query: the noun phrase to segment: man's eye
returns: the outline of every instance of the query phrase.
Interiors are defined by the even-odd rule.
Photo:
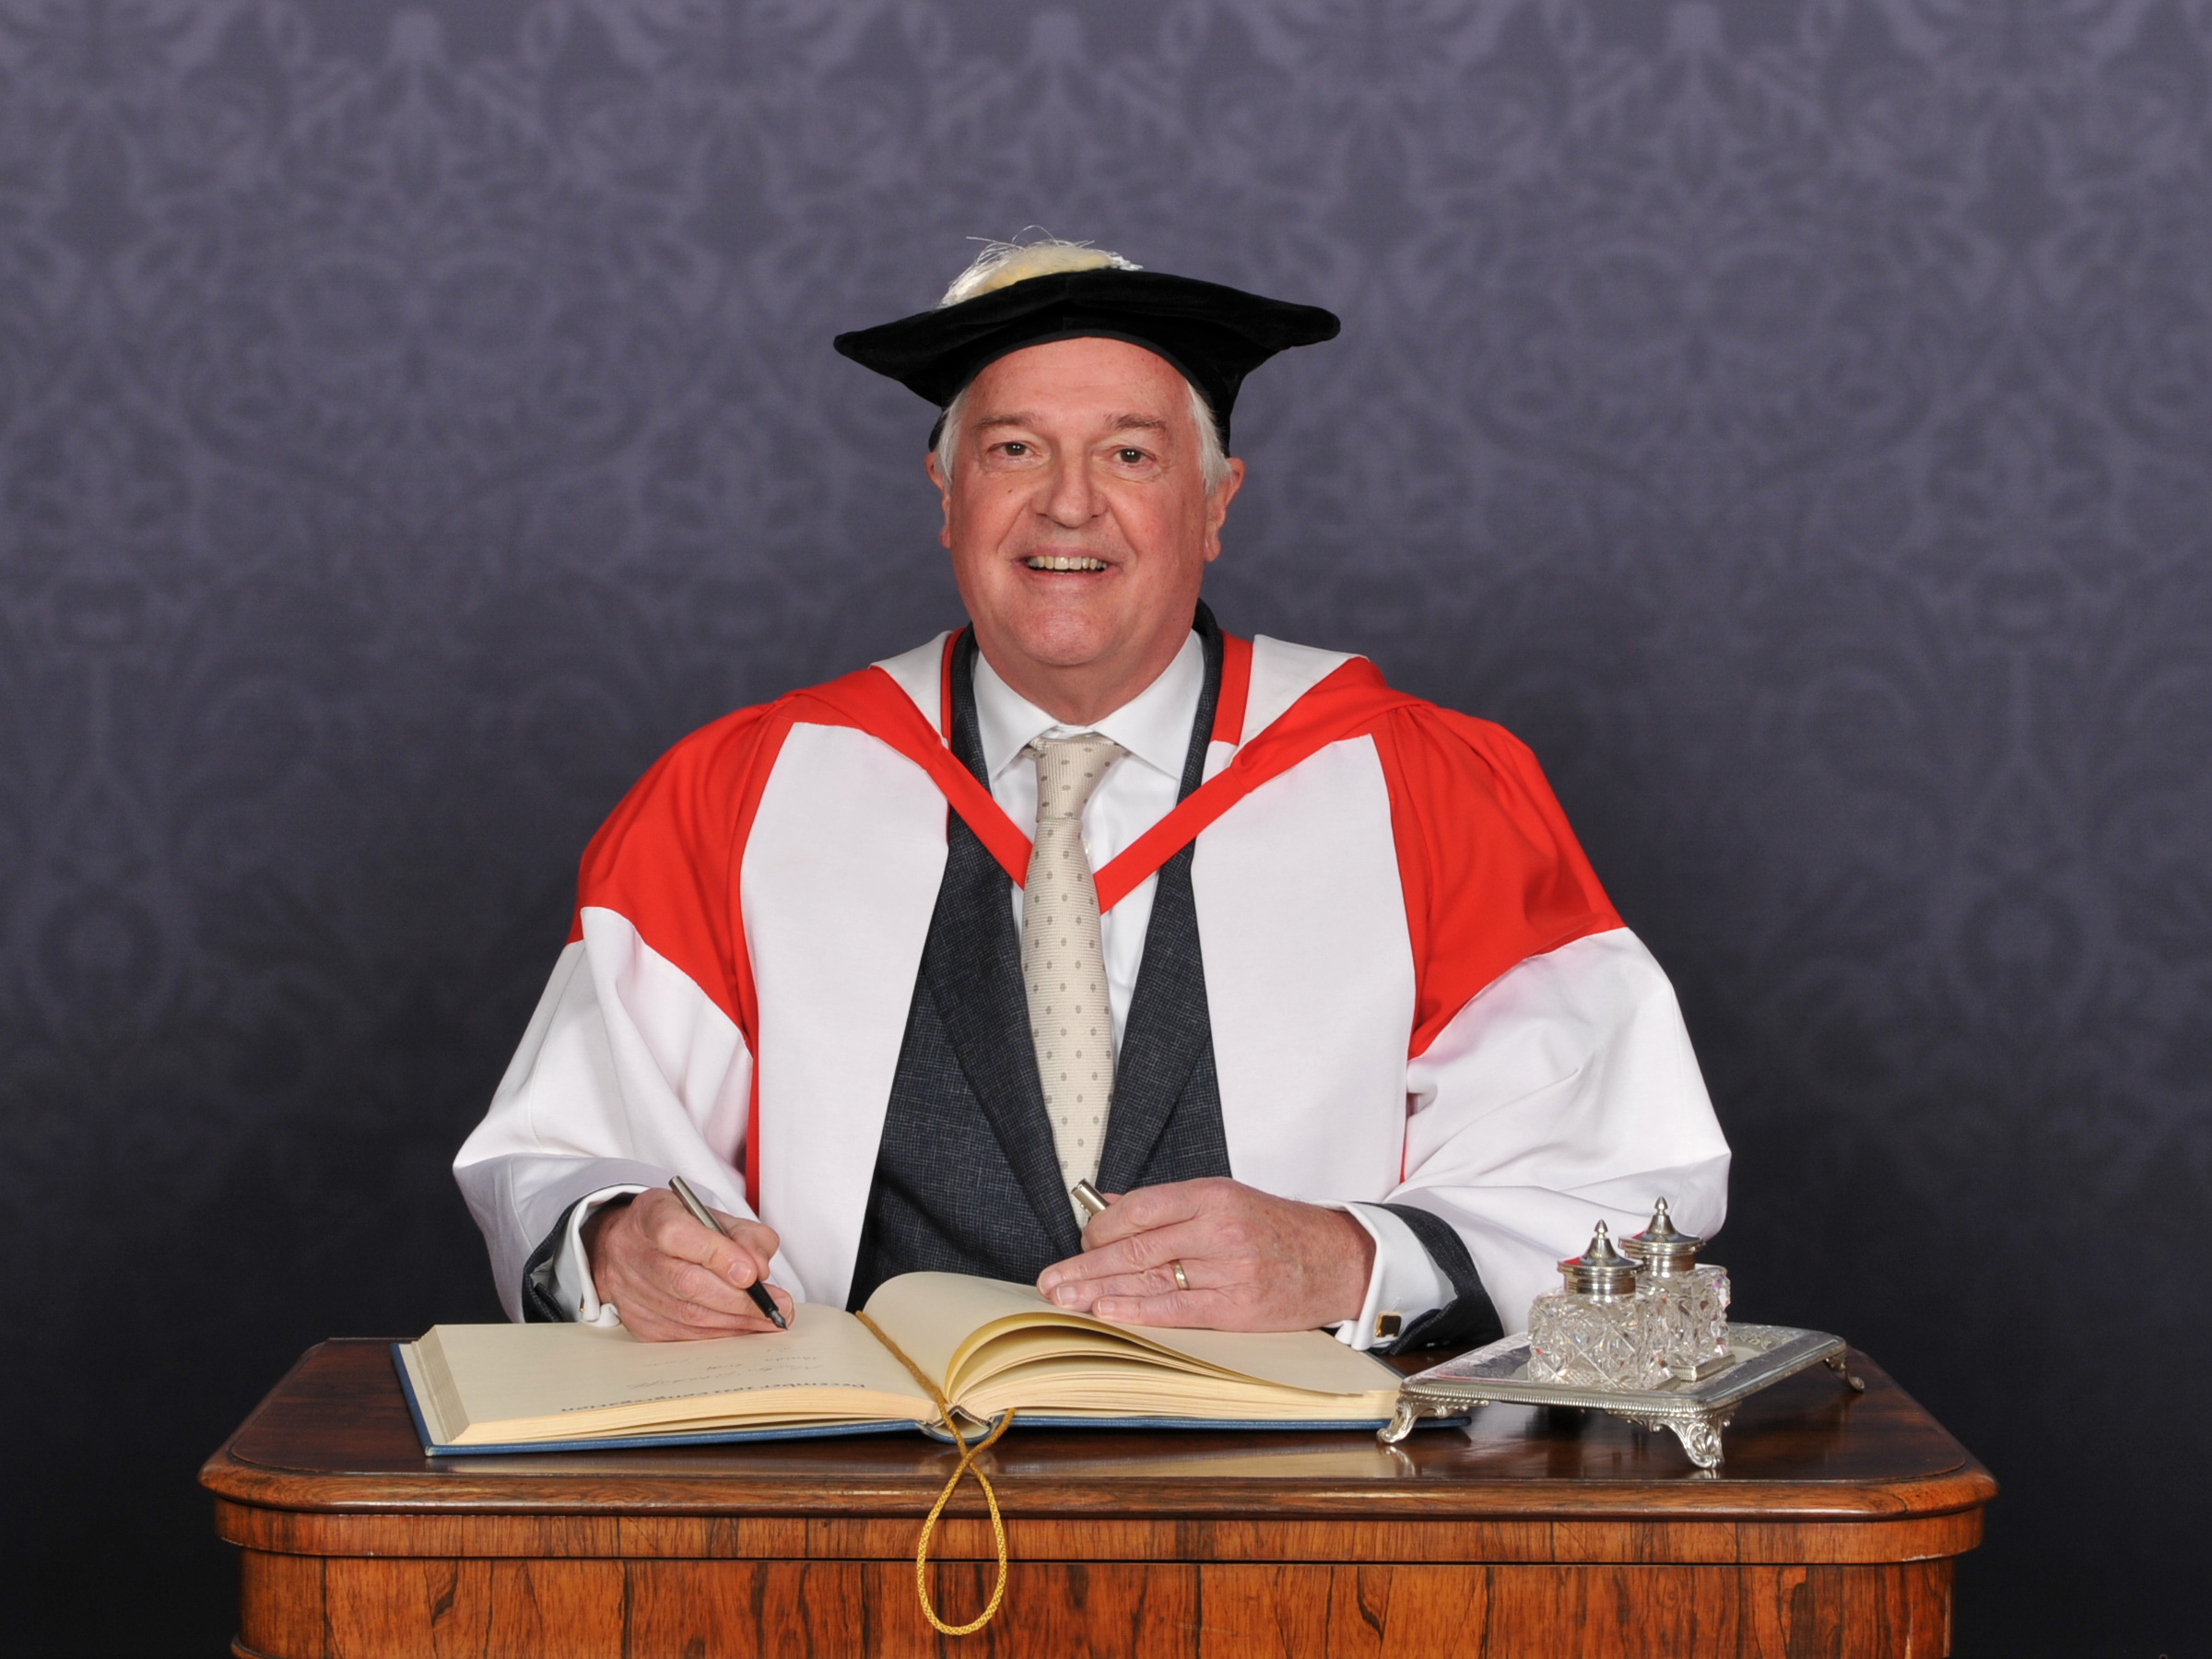
[[[1002,453],[1009,456],[1021,456],[1029,453],[1029,446],[1019,441],[1010,441],[1000,445]]]
[[[1131,447],[1124,447],[1116,453],[1116,457],[1122,464],[1131,465],[1138,465],[1147,458],[1144,451]]]

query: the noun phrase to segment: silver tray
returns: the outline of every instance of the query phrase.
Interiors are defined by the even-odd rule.
[[[1530,1380],[1527,1375],[1529,1339],[1525,1333],[1505,1338],[1417,1374],[1403,1383],[1394,1418],[1377,1435],[1386,1446],[1405,1439],[1420,1418],[1461,1415],[1473,1406],[1503,1403],[1599,1409],[1651,1430],[1671,1430],[1693,1463],[1710,1472],[1723,1463],[1722,1435],[1743,1399],[1789,1376],[1822,1361],[1854,1392],[1865,1392],[1865,1382],[1850,1371],[1841,1337],[1799,1328],[1732,1324],[1727,1330],[1734,1360],[1719,1371],[1696,1382],[1673,1382],[1653,1391],[1583,1388]]]

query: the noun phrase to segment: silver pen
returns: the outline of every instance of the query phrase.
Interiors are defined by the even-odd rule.
[[[1103,1213],[1107,1207],[1106,1202],[1088,1180],[1078,1180],[1070,1189],[1071,1197],[1092,1218]]]
[[[671,1178],[669,1187],[698,1222],[727,1239],[733,1236],[704,1206],[680,1175]],[[761,1313],[781,1329],[788,1330],[789,1324],[761,1282],[757,1279],[744,1288]]]

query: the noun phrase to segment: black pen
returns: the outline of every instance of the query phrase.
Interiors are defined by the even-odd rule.
[[[681,1176],[672,1177],[669,1186],[697,1221],[727,1238],[731,1238],[727,1229],[707,1209]],[[789,1329],[788,1324],[761,1282],[757,1280],[744,1288],[761,1313],[781,1329]]]

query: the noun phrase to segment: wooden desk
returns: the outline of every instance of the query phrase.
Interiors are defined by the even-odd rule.
[[[1488,1659],[1712,1654],[1869,1659],[1947,1653],[1953,1558],[1977,1544],[1993,1478],[1878,1368],[1856,1357],[1869,1392],[1853,1396],[1820,1367],[1754,1398],[1739,1412],[1719,1478],[1695,1473],[1674,1441],[1599,1417],[1498,1406],[1477,1411],[1470,1430],[1424,1430],[1395,1452],[1363,1435],[1013,1431],[989,1456],[1015,1558],[1006,1606],[983,1633],[956,1641],[931,1633],[915,1605],[912,1558],[920,1520],[951,1466],[951,1453],[913,1434],[629,1453],[424,1459],[382,1342],[351,1339],[313,1347],[203,1469],[222,1537],[242,1547],[240,1654],[283,1659],[380,1659],[383,1655],[725,1655],[837,1654],[1481,1655]],[[937,1605],[953,1623],[981,1609],[994,1575],[993,1544],[979,1494],[966,1483],[932,1552]]]

